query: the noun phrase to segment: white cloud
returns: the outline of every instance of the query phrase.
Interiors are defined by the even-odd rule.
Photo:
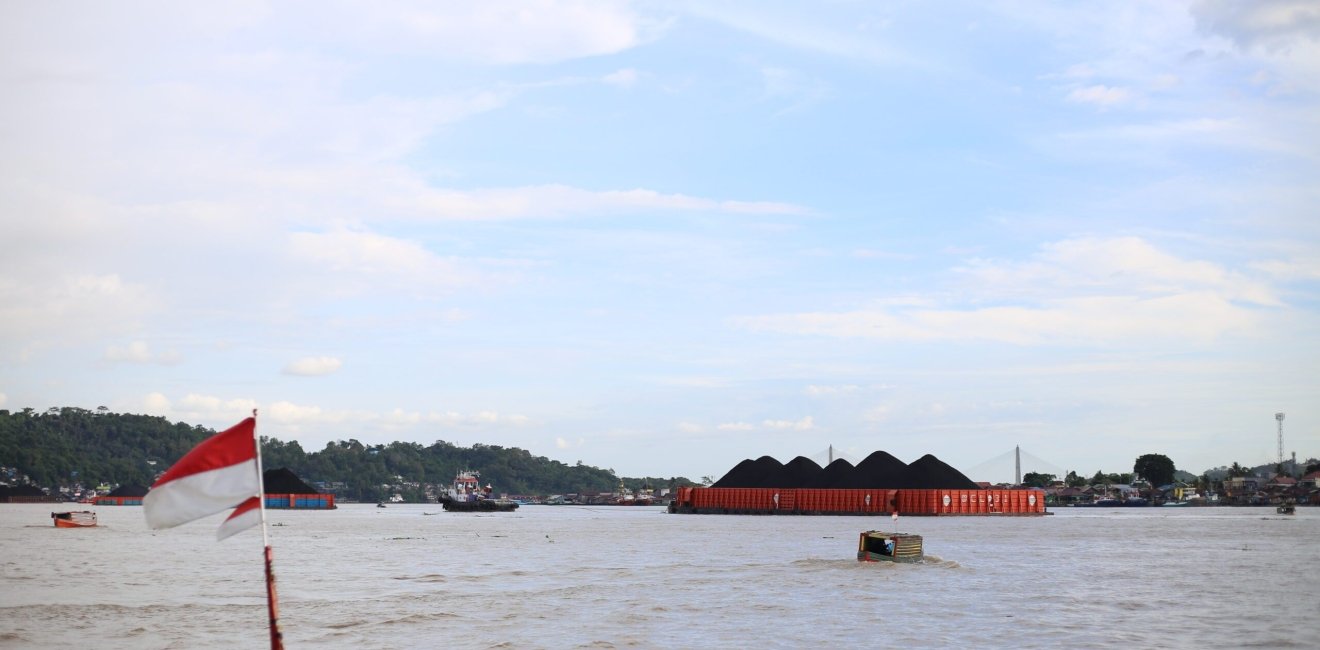
[[[809,385],[805,390],[806,394],[813,397],[857,392],[860,388],[856,385],[845,385],[829,386]]]
[[[1074,89],[1068,94],[1068,100],[1077,103],[1093,104],[1105,108],[1119,105],[1128,101],[1131,97],[1131,92],[1125,88],[1100,85]]]
[[[1231,0],[1199,0],[1191,5],[1191,12],[1200,28],[1208,32],[1219,34],[1229,38],[1245,49],[1261,44],[1267,48],[1283,48],[1302,40],[1320,41],[1320,6],[1310,0],[1256,0],[1247,2]]]
[[[863,414],[863,420],[872,423],[880,423],[889,420],[893,414],[893,407],[887,404],[883,404],[872,407]]]
[[[860,248],[852,251],[851,256],[858,259],[874,259],[897,260],[909,260],[915,257],[909,253],[899,253],[873,249]]]
[[[1142,299],[1128,297],[1057,300],[1038,307],[995,307],[959,310],[864,311],[833,313],[809,313],[749,319],[748,325],[757,330],[851,338],[924,341],[950,340],[993,341],[1023,345],[1058,344],[1108,344],[1153,339],[1205,344],[1232,333],[1249,333],[1260,323],[1260,318],[1214,295],[1188,294],[1173,297]]]
[[[549,185],[464,191],[416,187],[397,201],[398,205],[414,215],[428,218],[470,220],[495,220],[615,215],[626,213],[667,211],[736,214],[803,215],[811,213],[807,208],[786,203],[711,199],[680,194],[667,194],[645,189],[595,191],[555,184]]]
[[[466,414],[451,411],[443,412],[429,412],[425,417],[424,422],[453,427],[470,427],[496,425],[525,426],[531,422],[531,418],[520,414],[502,414],[496,411],[487,410],[474,413]]]
[[[143,341],[135,341],[125,346],[111,346],[106,350],[103,358],[108,361],[144,364],[157,363],[167,365],[175,364],[182,360],[178,352],[172,350],[159,353],[152,352],[148,344]]]
[[[1307,259],[1277,260],[1270,260],[1253,263],[1251,267],[1284,281],[1297,281],[1320,280],[1320,259],[1309,258]]]
[[[311,272],[307,281],[321,290],[339,294],[427,293],[437,289],[443,290],[472,285],[483,279],[492,280],[494,276],[482,274],[459,260],[436,255],[417,242],[364,231],[341,228],[326,232],[298,232],[289,235],[289,252],[292,260],[309,265]],[[334,277],[334,283],[326,283],[327,277]]]
[[[1121,293],[1157,296],[1202,291],[1209,291],[1226,299],[1276,307],[1281,303],[1268,285],[1206,261],[1181,259],[1158,249],[1145,240],[1135,237],[1081,238],[1043,244],[1033,260],[1021,263],[1004,262],[995,260],[973,260],[956,271],[977,279],[990,297],[1065,297],[1090,294],[1110,295]]]
[[[1151,83],[1151,87],[1158,90],[1169,90],[1175,88],[1181,84],[1182,80],[1176,75],[1168,73],[1164,73],[1156,76]]]
[[[142,406],[146,413],[164,416],[171,413],[172,409],[172,405],[169,399],[164,395],[158,392],[154,392],[145,396],[142,402]]]
[[[110,361],[124,361],[140,363],[145,363],[151,361],[151,355],[145,342],[141,341],[136,341],[125,347],[113,346],[107,349],[104,358]]]
[[[743,421],[721,423],[714,428],[719,431],[737,432],[754,431],[759,429],[805,431],[815,429],[814,420],[810,415],[798,420],[765,419],[758,425]],[[679,429],[686,433],[701,433],[705,428],[699,425],[690,423],[682,423]]]
[[[284,367],[283,373],[288,375],[307,376],[323,376],[335,373],[342,367],[342,361],[336,357],[324,356],[307,357],[293,361]]]
[[[869,29],[858,30],[856,24],[844,23],[832,24],[827,14],[810,9],[807,5],[759,3],[753,3],[742,6],[737,3],[691,3],[686,9],[704,19],[716,21],[745,32],[794,48],[881,65],[901,65],[915,69],[931,70],[934,66],[933,60],[912,56],[893,45],[895,39],[869,33]],[[886,29],[889,22],[883,18],[873,22],[882,29]]]
[[[197,416],[193,419],[213,420],[229,417],[246,417],[259,405],[253,400],[244,398],[224,399],[212,396],[189,393],[174,407],[179,413]]]
[[[955,271],[976,281],[967,289],[971,294],[958,304],[949,299],[937,304],[896,301],[873,308],[844,312],[814,312],[748,317],[737,322],[753,330],[838,337],[925,341],[942,340],[994,341],[1026,345],[1061,343],[1109,344],[1136,341],[1208,343],[1225,336],[1258,334],[1264,316],[1250,305],[1273,307],[1282,305],[1270,286],[1208,262],[1179,259],[1135,238],[1069,240],[1045,245],[1032,261],[1016,263],[979,260]]]
[[[1096,76],[1096,72],[1092,66],[1084,63],[1071,65],[1061,76],[1065,78],[1076,79],[1088,79]]]
[[[1293,109],[1274,106],[1265,114],[1249,121],[1234,118],[1195,117],[1134,123],[1061,133],[1057,136],[1067,148],[1063,155],[1084,154],[1091,158],[1117,155],[1144,165],[1153,164],[1152,152],[1178,147],[1202,149],[1211,147],[1265,154],[1286,154],[1310,164],[1315,155],[1313,147],[1308,147],[1307,138],[1297,136],[1306,132],[1305,123],[1286,136],[1271,120],[1305,119]]]
[[[195,423],[207,422],[225,426],[250,415],[253,409],[259,409],[259,417],[284,434],[313,433],[324,436],[324,428],[338,428],[351,437],[360,429],[364,435],[373,431],[388,432],[436,426],[451,428],[521,427],[529,424],[531,419],[521,414],[504,414],[491,410],[468,413],[431,411],[425,412],[400,409],[378,412],[359,410],[327,408],[317,405],[278,400],[262,406],[255,400],[248,398],[227,398],[191,393],[175,402],[157,391],[143,397],[141,404],[145,412]]]
[[[29,346],[51,345],[57,342],[62,345],[105,336],[127,333],[137,328],[145,317],[156,309],[157,299],[143,286],[123,281],[118,274],[86,274],[45,276],[31,275],[25,270],[0,279],[0,360],[8,355],[19,355],[21,351],[13,347],[24,341]],[[157,361],[168,362],[166,357]]]
[[[562,437],[555,437],[555,447],[558,449],[569,449],[583,446],[585,442],[584,438],[579,438],[575,441],[570,441]]]
[[[804,431],[811,430],[815,428],[813,416],[807,416],[799,420],[794,421],[790,420],[764,420],[762,424],[768,429],[783,430]]]
[[[658,36],[667,23],[647,20],[633,13],[627,4],[603,4],[572,0],[504,3],[500,2],[384,5],[369,13],[367,22],[361,22],[361,12],[347,12],[333,17],[339,30],[335,37],[368,39],[372,48],[405,49],[488,64],[552,63],[568,59],[616,53],[636,46]],[[314,11],[325,11],[319,4]]]
[[[281,423],[292,423],[296,424],[321,422],[325,420],[327,415],[320,407],[299,405],[285,401],[279,401],[271,404],[268,408],[264,409],[263,414]],[[338,420],[341,416],[331,416]]]
[[[636,70],[631,68],[626,68],[615,71],[602,77],[602,81],[607,84],[614,85],[626,88],[635,85],[638,79],[638,74]]]

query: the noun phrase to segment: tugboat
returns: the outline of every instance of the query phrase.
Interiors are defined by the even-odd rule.
[[[924,560],[922,536],[913,534],[872,530],[860,533],[857,560],[865,562],[877,562],[882,561],[904,563],[918,563]]]
[[[91,511],[73,511],[71,512],[52,512],[51,517],[55,527],[62,528],[70,528],[93,527],[97,527],[97,517],[95,512]]]
[[[475,471],[465,470],[458,473],[447,493],[440,495],[439,500],[444,510],[451,512],[510,512],[516,510],[518,505],[515,501],[491,498],[492,488],[489,484],[483,489],[480,484],[480,473]]]

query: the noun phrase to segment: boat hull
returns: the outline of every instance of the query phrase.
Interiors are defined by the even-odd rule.
[[[881,531],[865,531],[860,535],[857,557],[858,561],[869,562],[918,563],[924,561],[923,541],[921,536],[907,533],[885,533]]]
[[[442,503],[443,510],[451,512],[512,512],[518,508],[518,503],[510,501],[500,501],[488,499],[473,501],[459,501],[447,500]]]
[[[89,511],[81,511],[77,512],[50,513],[55,527],[60,528],[73,528],[96,527],[97,523],[96,513]]]

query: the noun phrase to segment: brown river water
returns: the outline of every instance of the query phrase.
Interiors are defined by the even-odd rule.
[[[903,517],[896,528],[924,536],[927,562],[916,566],[856,562],[857,534],[871,528],[894,530],[889,517],[835,517],[668,515],[661,507],[524,506],[514,513],[444,514],[438,505],[347,505],[333,511],[269,511],[282,625],[287,648],[1051,648],[1320,648],[1320,508],[1299,508],[1295,516],[1276,515],[1272,508],[1062,508],[1045,517]],[[55,505],[0,505],[0,648],[260,648],[268,646],[260,530],[252,529],[220,543],[213,539],[220,515],[167,531],[147,530],[140,507],[98,507],[98,529],[54,529],[48,516]]]

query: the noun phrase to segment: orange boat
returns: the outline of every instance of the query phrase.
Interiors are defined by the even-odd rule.
[[[52,512],[51,515],[55,527],[64,528],[93,527],[97,526],[97,517],[95,512],[91,511],[74,511],[70,512]]]

